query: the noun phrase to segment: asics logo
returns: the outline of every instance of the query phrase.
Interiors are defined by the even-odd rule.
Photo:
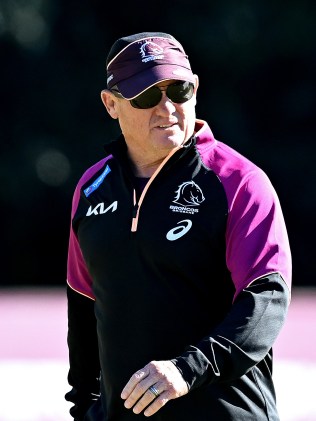
[[[187,219],[180,221],[176,224],[180,224],[183,223],[183,225],[180,225],[171,229],[166,235],[166,238],[170,241],[174,241],[182,237],[183,236],[191,229],[192,225],[192,221],[188,219]]]
[[[104,204],[103,202],[100,203],[93,208],[90,206],[86,214],[86,216],[97,215],[104,214],[109,211],[112,210],[113,213],[117,208],[117,201],[114,201],[112,204],[105,209]]]

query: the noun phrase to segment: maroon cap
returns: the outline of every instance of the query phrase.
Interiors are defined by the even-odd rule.
[[[189,61],[181,44],[169,34],[159,33],[142,33],[119,39],[113,46],[109,54],[107,61],[107,85],[109,90],[116,85],[125,99],[132,99],[151,86],[161,81],[170,79],[188,81],[194,83],[195,79],[191,69]]]

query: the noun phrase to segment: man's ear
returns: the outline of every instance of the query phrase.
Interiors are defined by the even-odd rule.
[[[197,75],[195,73],[194,76],[195,80],[195,84],[194,93],[196,94],[199,84],[199,79]]]
[[[195,79],[194,94],[194,103],[196,106],[197,102],[197,92],[199,85],[199,79],[197,75],[196,74],[194,75]]]
[[[110,90],[105,89],[101,91],[101,99],[106,109],[109,114],[113,119],[117,119],[118,118],[117,107],[117,100],[113,94]]]

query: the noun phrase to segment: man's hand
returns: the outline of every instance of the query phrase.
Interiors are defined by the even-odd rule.
[[[138,414],[146,408],[144,412],[144,416],[150,416],[155,413],[171,399],[175,399],[188,393],[188,389],[187,385],[176,366],[170,361],[152,361],[143,368],[135,373],[130,379],[124,388],[121,394],[121,398],[125,400],[124,406],[128,409],[133,408],[133,413]]]

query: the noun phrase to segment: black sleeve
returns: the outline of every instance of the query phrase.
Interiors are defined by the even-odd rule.
[[[230,312],[220,325],[196,345],[189,346],[184,353],[171,361],[178,367],[190,390],[196,388],[203,384],[228,381],[242,376],[265,357],[271,349],[284,323],[290,299],[290,293],[288,288],[280,275],[276,273],[259,279],[254,282],[240,293],[233,305]]]
[[[82,421],[86,412],[98,397],[100,393],[100,368],[95,315],[94,312],[94,301],[78,293],[67,286],[68,314],[68,334],[67,339],[69,351],[69,363],[70,367],[68,375],[68,381],[72,388],[65,396],[66,400],[74,403],[70,410],[71,415],[75,421]]]

